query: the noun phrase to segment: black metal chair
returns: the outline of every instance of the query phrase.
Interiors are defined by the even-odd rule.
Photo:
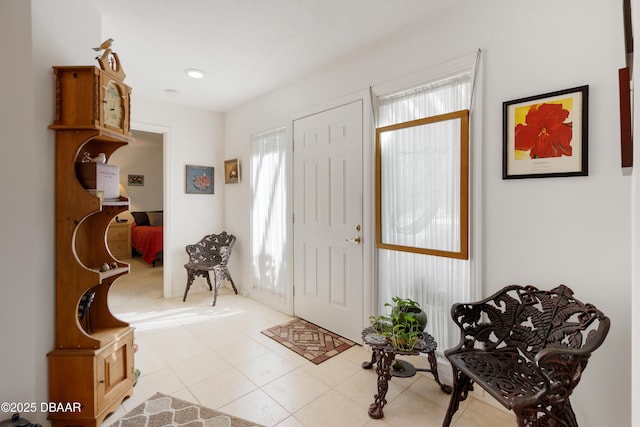
[[[551,291],[543,291],[531,286],[512,285],[481,301],[454,305],[451,312],[454,321],[460,328],[460,344],[444,352],[452,366],[454,386],[448,411],[442,427],[448,427],[461,401],[465,399],[475,384],[483,388],[507,409],[514,411],[519,426],[555,426],[574,427],[578,426],[569,398],[578,383],[592,353],[603,343],[610,326],[610,319],[592,305],[583,303],[574,298],[572,290],[562,284]]]
[[[197,275],[205,278],[208,284],[210,290],[214,290],[210,278],[210,272],[213,271],[214,275],[215,287],[213,305],[215,306],[217,300],[218,290],[224,280],[228,280],[231,284],[236,295],[238,292],[228,269],[227,264],[231,254],[232,248],[236,239],[233,235],[223,232],[222,233],[208,235],[201,239],[198,243],[186,246],[186,251],[189,256],[189,262],[184,265],[187,271],[188,279],[183,299],[185,302],[189,290]]]

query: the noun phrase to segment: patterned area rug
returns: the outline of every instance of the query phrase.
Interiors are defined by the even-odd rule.
[[[262,331],[262,333],[311,361],[316,364],[318,364],[352,347],[355,343],[349,340],[302,319],[297,318],[289,322]]]
[[[215,427],[265,427],[260,425],[195,404],[160,393],[157,393],[132,410],[113,424],[114,427],[160,427],[164,426]]]

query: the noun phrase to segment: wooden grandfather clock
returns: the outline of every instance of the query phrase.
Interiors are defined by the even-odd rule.
[[[107,300],[109,290],[114,281],[129,272],[129,265],[115,258],[106,244],[107,227],[114,217],[128,209],[130,200],[119,195],[119,168],[107,162],[115,150],[133,141],[130,129],[130,102],[131,88],[124,84],[125,75],[117,55],[108,46],[98,60],[98,66],[55,66],[55,120],[49,128],[56,131],[56,245],[55,348],[48,353],[49,379],[49,401],[56,404],[79,403],[80,411],[51,411],[48,417],[53,426],[100,426],[106,416],[115,411],[123,400],[132,394],[134,378],[133,328],[110,313]]]

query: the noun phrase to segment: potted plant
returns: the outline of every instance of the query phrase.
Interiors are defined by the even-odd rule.
[[[372,316],[370,319],[372,327],[381,335],[387,337],[393,347],[402,351],[412,351],[421,338],[427,321],[426,315],[420,307],[419,303],[413,300],[396,297],[392,298],[393,304],[389,303],[385,304],[386,307],[391,307],[391,313],[387,316]]]
[[[412,351],[418,342],[421,333],[420,324],[415,318],[415,314],[410,312],[403,312],[399,311],[392,314],[392,318],[393,330],[391,336],[391,343],[394,348],[404,351]]]
[[[413,313],[416,320],[417,320],[421,327],[420,332],[422,332],[425,330],[427,323],[427,316],[425,312],[420,308],[420,303],[409,298],[405,299],[398,297],[392,297],[393,304],[388,303],[384,305],[387,306],[392,307],[392,314],[397,311],[404,313]]]

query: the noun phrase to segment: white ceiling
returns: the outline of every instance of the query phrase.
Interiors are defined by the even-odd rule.
[[[323,65],[336,61],[354,51],[374,43],[409,26],[418,25],[434,14],[453,5],[451,0],[144,0],[85,0],[102,13],[102,38],[114,38],[112,50],[117,53],[127,77],[126,82],[133,87],[134,93],[148,98],[224,112],[298,78]],[[187,77],[183,71],[188,68],[198,68],[206,73],[205,79],[195,80]],[[93,45],[98,46],[102,40],[95,40]]]

